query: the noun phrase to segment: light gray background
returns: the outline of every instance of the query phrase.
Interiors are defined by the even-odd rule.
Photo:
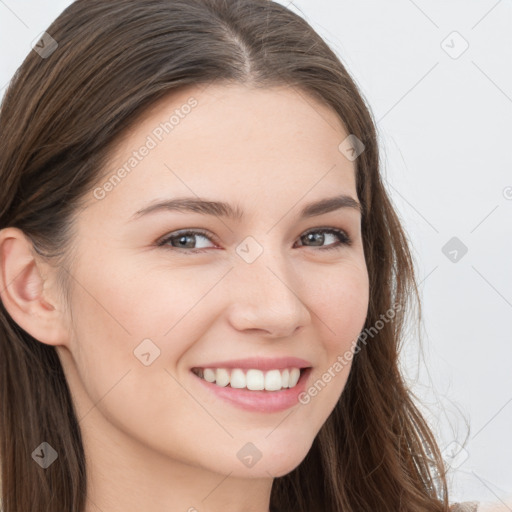
[[[424,309],[423,337],[424,359],[418,359],[418,333],[411,328],[401,363],[414,391],[423,401],[422,409],[431,422],[452,470],[450,478],[453,500],[501,501],[512,494],[512,154],[512,6],[509,1],[483,0],[479,1],[403,0],[390,1],[278,0],[307,19],[337,53],[359,85],[374,114],[381,142],[384,179],[410,238],[417,264]],[[0,95],[32,44],[70,1],[0,0]],[[469,249],[465,255],[451,253],[451,261],[441,250],[455,236]],[[470,425],[466,449],[456,454],[467,433],[465,419]]]

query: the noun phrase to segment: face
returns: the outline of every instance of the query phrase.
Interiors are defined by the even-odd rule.
[[[59,351],[83,428],[116,430],[119,442],[143,452],[211,471],[249,477],[283,476],[304,459],[313,441],[341,395],[351,367],[350,353],[366,319],[368,303],[368,278],[362,242],[354,163],[337,148],[348,135],[334,112],[305,95],[287,88],[251,89],[246,87],[213,85],[176,92],[155,105],[116,148],[104,180],[91,192],[86,205],[76,220],[69,343]],[[313,203],[343,196],[350,197],[330,208],[306,208]],[[225,202],[223,206],[192,205],[192,201]],[[188,202],[156,205],[188,198]]]

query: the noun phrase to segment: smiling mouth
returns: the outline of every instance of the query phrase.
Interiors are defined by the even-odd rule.
[[[192,372],[200,378],[217,386],[258,391],[279,391],[294,388],[297,384],[301,376],[308,368],[303,368],[292,367],[284,369],[274,369],[263,371],[258,369],[224,368],[192,368]]]

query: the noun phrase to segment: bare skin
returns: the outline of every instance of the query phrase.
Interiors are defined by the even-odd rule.
[[[76,216],[71,303],[66,307],[56,286],[56,270],[37,255],[22,232],[11,227],[0,231],[3,301],[14,320],[35,338],[57,348],[77,409],[87,459],[88,489],[86,512],[170,512],[268,512],[273,478],[287,474],[300,464],[343,391],[351,367],[350,360],[310,402],[277,412],[246,411],[213,395],[190,370],[213,361],[257,357],[296,356],[311,362],[310,386],[344,353],[352,349],[366,318],[369,296],[369,283],[361,235],[361,213],[355,208],[345,207],[313,217],[299,218],[300,210],[309,203],[344,194],[357,200],[354,164],[337,148],[348,134],[333,111],[290,88],[258,89],[241,86],[212,85],[174,93],[150,110],[115,150],[105,179],[117,171],[172,112],[194,97],[198,104],[113,187],[99,183],[105,197],[91,191],[86,207]],[[243,210],[244,218],[238,220],[196,212],[158,211],[132,219],[136,212],[153,202],[185,196],[226,202]],[[187,229],[207,231],[189,237],[188,248],[168,244],[156,245],[166,235]],[[248,442],[255,445],[262,458],[250,468],[237,455]],[[158,356],[147,366],[134,353],[144,339],[151,339],[149,359]],[[343,230],[352,241],[350,246],[320,227]],[[240,248],[261,254],[249,264],[241,255]],[[313,229],[317,239],[303,236]]]

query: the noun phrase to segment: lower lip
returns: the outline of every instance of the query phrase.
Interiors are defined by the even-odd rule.
[[[260,412],[269,413],[282,411],[299,404],[299,395],[306,389],[306,383],[311,371],[311,367],[301,371],[301,374],[296,386],[278,391],[272,391],[262,390],[254,391],[243,388],[222,387],[201,378],[192,372],[192,375],[204,386],[220,398],[242,409],[254,412]]]

